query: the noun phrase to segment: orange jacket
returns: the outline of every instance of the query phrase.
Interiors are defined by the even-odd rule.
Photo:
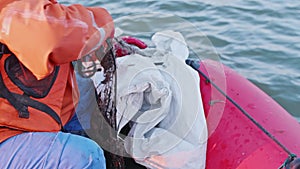
[[[43,98],[32,98],[47,105],[54,110],[61,120],[63,125],[70,119],[74,111],[74,107],[77,103],[77,99],[78,95],[76,82],[73,76],[73,69],[70,62],[93,51],[98,47],[107,45],[105,41],[108,37],[112,37],[114,33],[114,27],[112,19],[108,12],[102,8],[87,8],[77,4],[76,5],[66,6],[59,4],[54,0],[1,0],[0,5],[0,42],[7,45],[10,51],[14,53],[16,57],[33,75],[38,80],[42,80],[52,74],[58,65],[60,68],[57,77],[49,93]],[[0,98],[0,142],[12,136],[25,131],[60,131],[60,125],[52,118],[44,113],[40,113],[37,109],[27,108],[30,114],[29,118],[20,118],[17,110],[13,108],[6,99]],[[11,56],[8,54],[4,54],[0,61],[0,72],[5,84],[11,92],[21,94],[24,92],[11,81],[4,67],[5,61]]]

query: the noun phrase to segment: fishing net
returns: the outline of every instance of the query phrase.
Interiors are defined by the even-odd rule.
[[[98,49],[93,55],[89,55],[82,58],[77,62],[77,68],[82,77],[88,78],[93,76],[97,71],[102,71],[104,79],[103,79],[97,84],[95,93],[97,102],[98,110],[94,112],[91,119],[92,133],[88,131],[88,135],[100,145],[105,150],[106,164],[108,169],[125,169],[125,165],[124,158],[120,154],[124,154],[124,149],[121,141],[118,139],[117,135],[116,112],[117,114],[116,105],[116,66],[114,49],[110,40],[106,43],[111,45],[107,51],[103,51],[103,48]],[[94,60],[95,56],[98,59]]]
[[[116,92],[115,94],[116,88],[116,66],[114,53],[112,48],[103,58],[101,61],[101,65],[103,68],[104,75],[104,79],[97,87],[97,91],[100,91],[97,94],[97,101],[99,109],[106,121],[110,126],[113,129],[117,130],[116,117]],[[107,168],[124,169],[125,165],[123,157],[110,152],[105,152],[107,159]],[[113,152],[123,151],[122,145],[119,144],[116,132],[107,133],[109,139],[105,140],[105,144],[110,146],[109,150]],[[104,130],[106,126],[103,126],[103,133],[110,130]]]
[[[109,46],[108,50],[104,51],[104,49],[100,48],[91,54],[81,58],[77,63],[77,70],[82,77],[89,78],[93,78],[97,72],[102,72],[103,76],[101,80],[97,79],[93,80],[98,82],[95,85],[95,93],[97,105],[97,110],[93,112],[91,120],[91,131],[87,131],[87,135],[92,139],[98,143],[104,150],[106,161],[106,165],[107,169],[123,169],[128,168],[143,169],[146,168],[136,163],[125,150],[123,138],[119,137],[117,132],[118,128],[117,124],[116,95],[117,78],[116,69],[117,69],[116,62],[116,50],[122,49],[129,54],[135,53],[139,52],[123,41],[118,39],[113,39],[114,43],[112,40],[106,41]],[[128,133],[129,129],[127,132],[122,130],[121,135],[125,137]],[[113,46],[112,44],[116,44]]]

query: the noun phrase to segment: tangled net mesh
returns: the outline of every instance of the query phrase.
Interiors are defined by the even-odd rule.
[[[84,66],[83,62],[91,59],[87,58],[83,58],[79,60],[77,65],[79,74],[83,77],[89,78],[93,76],[97,71],[101,70],[103,74],[104,79],[95,86],[96,90],[96,96],[97,106],[98,110],[94,111],[92,115],[91,122],[91,131],[87,131],[87,135],[99,144],[104,150],[106,161],[106,165],[107,169],[120,169],[131,168],[133,167],[137,169],[140,168],[145,168],[140,165],[135,163],[133,159],[126,153],[123,140],[119,137],[117,132],[118,128],[117,124],[116,93],[117,76],[116,69],[117,69],[116,62],[116,53],[115,49],[112,44],[112,40],[107,42],[110,46],[106,52],[101,48],[95,51],[95,55],[97,58],[97,63],[93,61],[88,66]],[[114,38],[114,43],[118,43],[120,48],[120,46],[131,54],[137,52],[133,48],[120,40]],[[100,69],[97,67],[101,67]]]
[[[116,116],[117,111],[116,108],[116,63],[113,48],[103,57],[101,61],[101,65],[103,68],[104,75],[104,79],[97,87],[97,91],[100,93],[97,93],[97,101],[99,110],[102,114],[105,120],[109,125],[115,132],[110,132],[106,134],[108,139],[104,140],[106,145],[110,145],[109,148],[112,152],[116,152],[123,151],[123,147],[121,147],[120,143],[117,136],[116,129],[117,131]],[[120,169],[124,169],[125,165],[124,158],[120,156],[110,152],[105,152],[108,168]],[[105,132],[110,130],[105,129],[105,125],[102,125],[102,130],[100,130]]]

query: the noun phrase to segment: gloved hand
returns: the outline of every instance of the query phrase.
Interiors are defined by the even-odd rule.
[[[114,45],[116,53],[116,57],[120,57],[134,53],[135,53],[135,48],[133,47],[138,47],[139,49],[143,49],[147,48],[147,44],[146,44],[142,41],[136,38],[128,36],[124,36],[117,40],[117,41]]]

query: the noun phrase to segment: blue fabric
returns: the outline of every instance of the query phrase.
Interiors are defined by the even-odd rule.
[[[67,131],[79,131],[83,130],[90,129],[90,124],[91,116],[92,112],[97,111],[99,111],[98,106],[96,101],[95,88],[93,82],[90,78],[85,78],[81,77],[76,71],[76,78],[80,95],[80,99],[78,105],[76,109],[76,113],[73,117],[63,128]]]
[[[59,133],[41,132],[32,132],[28,133],[24,133],[11,138],[0,144],[0,169],[37,169],[35,168],[51,169],[105,169],[105,159],[103,154],[103,150],[93,141],[87,138],[67,133],[57,132]]]
[[[105,169],[106,167],[103,151],[95,142],[87,138],[68,133],[58,132],[54,133],[48,132],[28,132],[13,137],[0,144],[0,169],[34,169],[38,168],[49,169],[55,169],[59,168],[64,169]],[[77,81],[80,94],[79,104],[73,117],[64,127],[67,132],[82,131],[90,128],[90,121],[92,112],[97,110],[97,104],[95,98],[95,89],[92,80],[84,78],[76,74]]]

